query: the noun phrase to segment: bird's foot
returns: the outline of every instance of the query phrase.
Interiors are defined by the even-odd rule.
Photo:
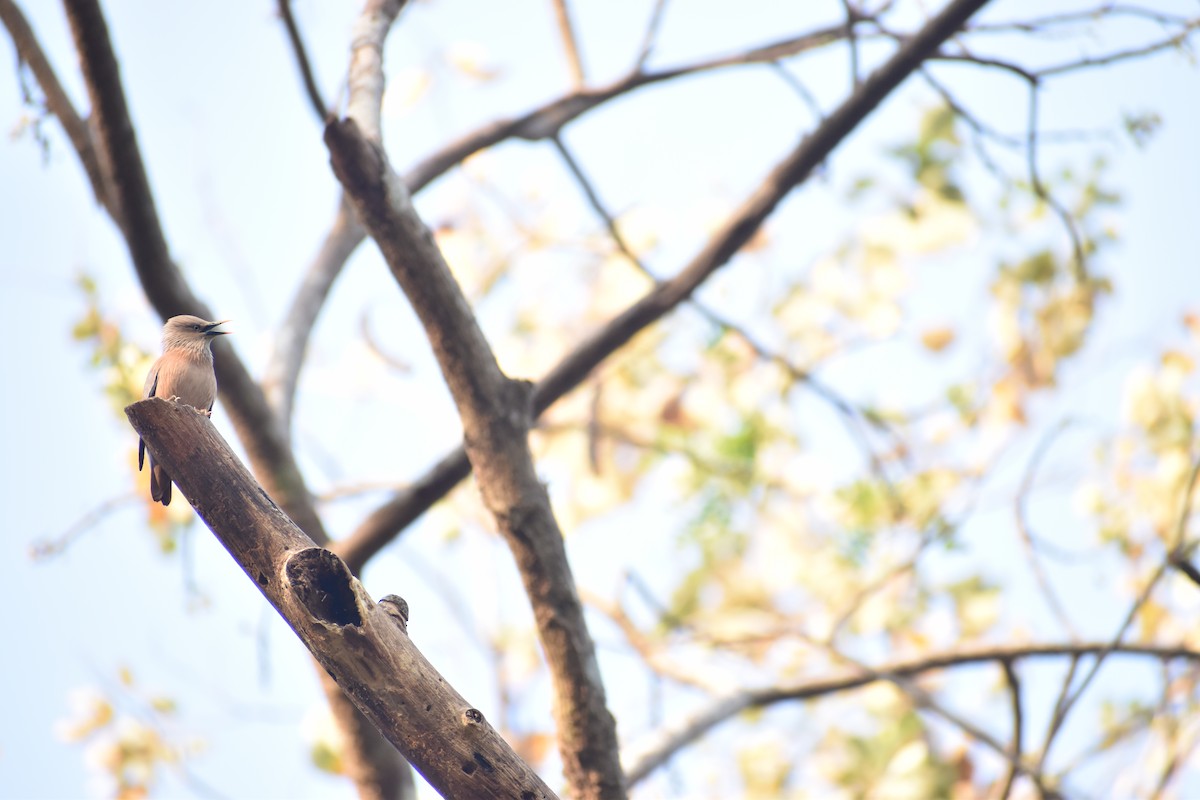
[[[207,410],[198,408],[193,409],[199,414],[208,418],[211,418],[212,414],[211,410]]]

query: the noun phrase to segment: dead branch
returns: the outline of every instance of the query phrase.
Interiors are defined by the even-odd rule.
[[[501,797],[552,798],[556,795],[513,751],[491,725],[446,682],[407,637],[402,601],[376,604],[339,558],[318,546],[278,508],[219,435],[209,419],[190,408],[153,397],[125,408],[130,422],[216,537],[365,717],[446,797],[483,799]]]
[[[714,700],[710,706],[654,734],[651,740],[629,751],[624,760],[630,786],[635,785],[666,762],[678,751],[697,740],[718,725],[749,709],[765,707],[779,702],[815,699],[860,688],[880,680],[913,678],[932,671],[988,662],[1013,662],[1031,659],[1071,657],[1077,658],[1106,652],[1160,659],[1181,659],[1200,663],[1200,651],[1185,646],[1120,644],[1115,647],[1109,642],[1065,644],[1027,645],[965,649],[882,665],[868,670],[855,669],[845,675],[761,688]]]

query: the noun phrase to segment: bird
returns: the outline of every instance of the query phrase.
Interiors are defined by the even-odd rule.
[[[216,329],[229,321],[211,322],[189,314],[169,318],[163,326],[163,353],[153,364],[147,376],[143,394],[144,398],[159,397],[193,407],[198,413],[210,416],[216,398],[217,390],[211,346],[216,337],[230,332]],[[168,507],[172,498],[172,480],[162,466],[150,454],[150,484],[152,500]],[[140,473],[144,465],[145,440],[139,439],[138,464]]]

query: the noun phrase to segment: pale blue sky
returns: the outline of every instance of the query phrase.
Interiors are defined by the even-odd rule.
[[[309,770],[297,724],[318,699],[313,671],[292,636],[201,526],[185,544],[187,560],[156,555],[136,505],[116,510],[54,561],[30,563],[30,542],[62,531],[101,502],[129,491],[132,434],[100,395],[104,377],[87,366],[88,352],[69,337],[84,305],[72,282],[81,270],[97,276],[105,305],[140,343],[154,347],[159,323],[140,293],[119,237],[95,205],[73,155],[53,123],[46,124],[52,151],[45,161],[28,136],[0,141],[0,361],[9,377],[0,398],[5,533],[0,539],[0,596],[15,649],[3,662],[8,696],[0,705],[0,793],[7,797],[73,797],[85,794],[87,777],[79,749],[56,741],[51,726],[67,714],[67,693],[81,685],[112,686],[118,665],[132,665],[140,685],[180,700],[179,730],[208,740],[209,749],[192,763],[196,774],[226,796],[350,797],[350,785]],[[236,324],[235,346],[253,370],[263,366],[271,330],[333,213],[336,193],[319,130],[304,101],[272,2],[161,3],[123,0],[105,3],[142,147],[172,250],[198,294]],[[1200,308],[1200,155],[1200,76],[1178,56],[1169,55],[1057,84],[1046,93],[1046,123],[1081,128],[1113,125],[1124,112],[1159,111],[1165,125],[1144,151],[1123,140],[1111,148],[1112,183],[1123,191],[1122,244],[1103,261],[1118,290],[1104,306],[1096,340],[1067,374],[1088,381],[1087,414],[1115,420],[1122,374],[1161,344],[1181,339],[1180,314]],[[296,426],[314,488],[345,478],[399,481],[416,474],[457,439],[456,423],[412,316],[373,250],[362,249],[350,266],[321,322]],[[644,93],[573,126],[566,134],[613,207],[668,205],[720,190],[739,198],[812,121],[776,79],[723,73]],[[428,63],[444,41],[482,42],[498,65],[516,64],[502,81],[473,88],[447,80],[409,116],[387,120],[385,135],[394,163],[402,167],[452,134],[550,98],[566,86],[547,2],[495,4],[447,0],[413,6],[388,46],[389,67]],[[515,576],[503,548],[445,555],[431,526],[420,527],[376,561],[365,580],[373,595],[401,592],[414,608],[413,636],[451,682],[486,712],[495,705],[485,659],[463,646],[421,564],[433,563],[484,588],[472,611],[519,625],[528,613],[511,595]],[[664,26],[662,65],[776,38],[811,23],[773,2],[748,3],[734,15],[724,3],[679,1]],[[608,591],[623,554],[644,548],[642,532],[670,524],[669,509],[646,507],[568,539],[581,583]],[[584,53],[598,79],[617,76],[638,44],[645,2],[578,3]],[[830,175],[835,187],[876,166],[879,145],[904,140],[929,95],[913,85],[890,100],[833,158]],[[771,230],[801,264],[839,237],[850,219],[820,182],[793,195]],[[971,262],[922,271],[915,309],[923,317],[969,320],[973,312],[960,298],[983,295],[993,264],[990,252]],[[413,379],[386,377],[372,396],[357,396],[339,383],[338,365],[355,346],[364,308],[381,336],[415,366]],[[356,4],[299,0],[298,13],[326,92],[337,88]],[[996,125],[1017,133],[1024,123],[1023,95],[965,67],[952,75]],[[23,5],[73,97],[83,97],[62,15],[56,4],[27,2]],[[549,152],[512,142],[499,169],[555,188],[568,185]],[[848,359],[828,377],[867,400],[888,377],[869,361]],[[23,114],[6,35],[0,50],[0,125],[10,129]],[[845,88],[844,55],[818,59],[810,82],[828,108]],[[1094,584],[1103,571],[1078,575],[1078,603],[1117,611],[1127,600]],[[652,265],[665,274],[676,270],[704,233],[699,229],[665,244]],[[1034,510],[1048,531],[1076,527],[1060,498]],[[769,280],[751,263],[722,275],[708,291]],[[331,529],[343,534],[371,504],[369,500],[332,509]],[[1000,509],[971,529],[984,552],[989,531],[1008,522]],[[421,200],[431,220],[452,206],[451,188]],[[644,688],[624,694],[618,716],[644,714]],[[210,605],[191,611],[185,575],[197,582]],[[1008,19],[1038,4],[999,3],[990,13]],[[996,569],[1018,564],[1016,552],[989,552]],[[606,651],[604,667],[623,680],[628,666]],[[162,796],[189,796],[189,789],[168,776]],[[646,564],[671,556],[664,542],[643,553]],[[833,21],[841,5],[832,0],[811,12]],[[1111,629],[1112,613],[1095,616],[1097,635]],[[1047,170],[1074,152],[1047,150]],[[1065,413],[1050,403],[1038,413],[1048,421]],[[600,625],[601,643],[617,638]],[[232,439],[220,409],[216,423]],[[264,629],[270,658],[259,652]]]

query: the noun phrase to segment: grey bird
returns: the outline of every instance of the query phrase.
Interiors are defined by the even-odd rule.
[[[216,328],[228,321],[210,322],[188,314],[169,318],[163,328],[163,354],[154,363],[147,377],[143,394],[144,398],[159,397],[193,407],[200,413],[210,417],[217,393],[211,345],[215,337],[229,333]],[[172,480],[161,464],[157,464],[151,454],[150,460],[152,500],[168,506],[172,498]],[[140,472],[144,463],[145,443],[139,438],[138,463]]]

